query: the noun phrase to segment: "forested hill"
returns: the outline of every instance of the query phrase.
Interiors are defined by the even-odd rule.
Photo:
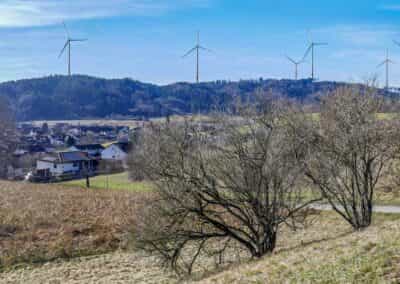
[[[30,79],[8,82],[0,84],[0,96],[5,96],[9,101],[14,109],[18,120],[45,120],[68,119],[101,118],[130,118],[155,117],[170,114],[183,114],[188,113],[192,111],[206,113],[216,108],[220,109],[228,105],[238,97],[249,99],[257,92],[270,92],[284,97],[295,98],[302,102],[311,102],[316,93],[335,89],[341,83],[327,82],[319,82],[313,83],[309,80],[265,80],[230,82],[224,81],[209,82],[197,84],[179,83],[163,86],[143,83],[129,79],[115,79],[111,80],[78,75],[70,78],[65,76],[53,76],[36,79]]]

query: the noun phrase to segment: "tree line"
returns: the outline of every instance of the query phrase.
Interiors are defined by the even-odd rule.
[[[0,84],[0,96],[8,99],[18,121],[39,120],[57,120],[107,118],[141,118],[161,117],[175,114],[179,115],[191,113],[206,113],[227,108],[238,98],[242,100],[253,100],[253,94],[258,91],[266,92],[271,90],[283,97],[295,99],[304,103],[313,103],[314,99],[312,94],[332,90],[342,84],[331,82],[322,82],[314,83],[310,80],[245,80],[237,82],[219,81],[196,84],[184,83],[179,83],[163,86],[159,86],[128,79],[116,79],[110,80],[86,76],[76,75],[71,77],[61,76],[51,76],[42,78],[13,81]]]

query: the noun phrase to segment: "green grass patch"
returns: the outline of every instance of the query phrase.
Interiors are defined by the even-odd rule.
[[[373,213],[373,225],[378,225],[383,223],[387,221],[399,221],[400,219],[400,214],[392,213]]]
[[[376,115],[379,120],[391,120],[397,118],[398,114],[396,113],[377,113]],[[311,116],[312,119],[316,121],[318,121],[320,118],[320,113],[312,113]]]
[[[394,119],[398,117],[398,114],[396,113],[378,113],[377,116],[379,119],[384,120],[390,120]]]
[[[138,192],[147,191],[152,191],[152,185],[148,182],[137,182],[129,180],[129,176],[126,172],[124,173],[108,175],[103,175],[90,178],[90,184],[91,188],[109,190],[125,190]],[[61,183],[62,185],[69,186],[82,187],[86,187],[86,179],[79,180],[75,180]]]
[[[378,205],[393,205],[400,206],[400,189],[397,189],[397,188],[392,191],[388,192],[384,190],[377,190],[375,193],[375,203]]]
[[[391,274],[396,272],[397,261],[399,253],[399,241],[384,243],[377,243],[371,242],[358,249],[356,253],[350,257],[339,257],[336,262],[332,263],[323,264],[312,269],[306,269],[289,273],[288,278],[292,281],[302,283],[382,283],[391,282]]]
[[[379,188],[378,187],[375,191],[374,196],[374,205],[389,206],[400,206],[400,189],[397,188],[390,191],[385,191],[385,189]],[[321,195],[317,189],[306,188],[302,193],[302,198],[305,200],[309,200],[319,198],[321,198]],[[322,200],[321,203],[329,203],[325,200]]]

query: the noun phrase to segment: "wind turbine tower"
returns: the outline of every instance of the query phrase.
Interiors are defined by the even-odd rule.
[[[59,59],[63,54],[64,52],[68,47],[68,76],[71,76],[71,43],[74,42],[80,42],[87,41],[87,39],[79,39],[71,38],[71,37],[67,28],[66,24],[63,21],[63,25],[67,36],[67,40],[64,46],[59,55]]]
[[[298,66],[304,62],[303,60],[299,61],[295,61],[295,60],[288,56],[286,56],[287,59],[294,64],[295,68],[295,77],[294,75],[295,80],[298,80]]]
[[[194,52],[196,52],[196,83],[199,83],[200,79],[199,76],[200,68],[199,63],[200,65],[200,50],[208,51],[211,52],[211,50],[200,45],[200,35],[198,31],[197,34],[197,42],[195,46],[186,53],[183,57],[184,58],[193,53]]]
[[[386,81],[385,85],[385,89],[388,90],[389,88],[389,68],[390,64],[394,64],[394,63],[389,57],[389,51],[387,48],[386,53],[386,59],[376,67],[378,68],[384,65],[385,65]]]
[[[321,42],[317,42],[311,41],[311,42],[303,57],[302,61],[304,61],[306,59],[310,52],[311,52],[312,60],[311,59],[312,69],[311,74],[311,78],[314,82],[315,76],[315,47],[319,46],[323,46],[327,45],[327,43]]]

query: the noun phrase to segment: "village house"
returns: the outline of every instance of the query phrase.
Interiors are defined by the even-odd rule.
[[[95,169],[95,161],[90,158],[87,153],[83,152],[75,151],[71,151],[69,152],[61,152],[55,153],[51,155],[46,156],[37,160],[36,173],[38,176],[49,177],[53,176],[72,175],[80,175],[83,171],[88,172],[93,172]]]
[[[125,161],[127,157],[129,151],[130,145],[130,143],[118,142],[117,143],[113,143],[108,146],[102,151],[101,156],[102,160],[109,161]]]
[[[85,145],[76,145],[72,146],[67,150],[72,151],[79,151],[87,153],[90,157],[101,157],[101,154],[104,149],[104,147],[100,144],[87,144]]]

